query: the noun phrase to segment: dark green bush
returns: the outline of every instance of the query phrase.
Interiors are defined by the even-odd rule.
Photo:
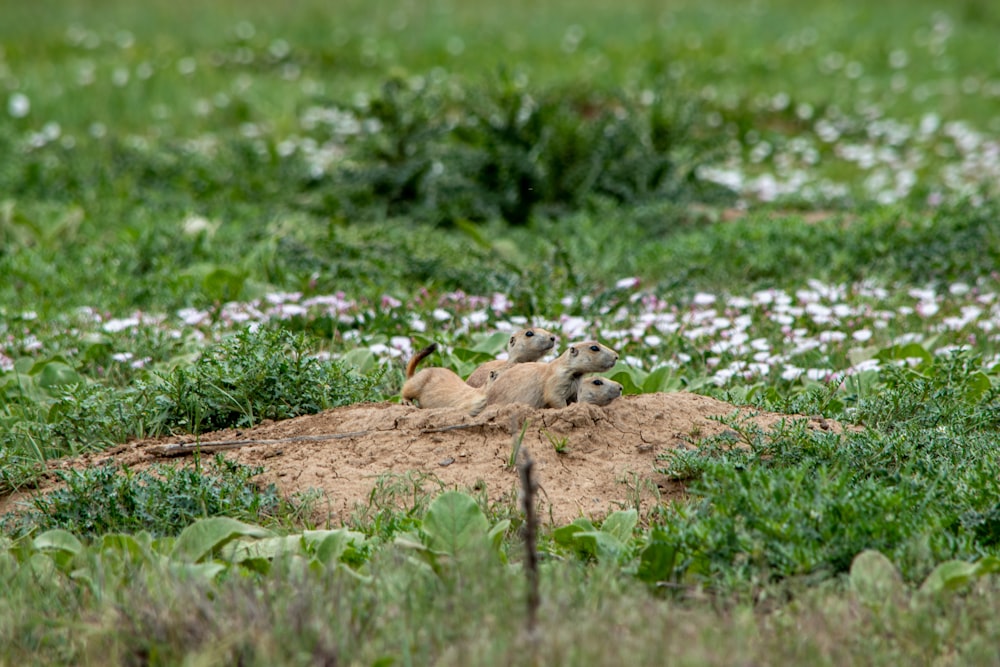
[[[383,371],[361,376],[339,361],[322,361],[311,355],[309,340],[303,333],[291,333],[283,329],[262,327],[255,330],[248,328],[208,349],[193,366],[159,376],[154,388],[158,412],[153,431],[181,430],[194,433],[228,427],[249,427],[267,419],[277,420],[318,412],[332,407],[377,399],[376,390]]]
[[[18,519],[21,530],[62,528],[82,537],[93,538],[107,533],[148,531],[155,536],[176,535],[197,518],[221,515],[256,522],[278,510],[282,502],[273,485],[262,489],[251,480],[263,469],[243,466],[226,460],[219,455],[206,467],[176,468],[169,466],[156,466],[137,472],[126,467],[102,466],[56,473],[65,487],[33,499],[34,511]]]

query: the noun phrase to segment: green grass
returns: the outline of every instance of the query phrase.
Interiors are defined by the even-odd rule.
[[[631,391],[685,388],[764,408],[837,419],[866,428],[837,439],[791,425],[768,435],[731,421],[727,435],[661,461],[665,473],[685,482],[691,497],[638,518],[625,511],[596,526],[582,520],[543,536],[541,627],[535,642],[525,640],[518,510],[479,499],[484,524],[504,528],[490,556],[440,559],[435,479],[386,476],[348,522],[364,544],[300,531],[304,515],[251,484],[246,470],[112,474],[111,468],[75,473],[0,538],[0,662],[97,663],[207,662],[401,664],[659,664],[806,663],[810,664],[995,662],[997,509],[998,266],[995,60],[1000,13],[991,2],[754,2],[505,3],[299,2],[278,12],[266,2],[46,2],[0,8],[0,370],[0,493],[33,486],[47,460],[149,435],[255,424],[397,393],[403,343],[442,342],[441,364],[463,373],[498,349],[489,332],[528,319],[609,339],[624,356],[614,375]],[[276,527],[294,547],[288,556],[234,561],[221,543],[189,563],[185,527],[219,514]],[[873,548],[890,560],[868,572],[854,558]]]

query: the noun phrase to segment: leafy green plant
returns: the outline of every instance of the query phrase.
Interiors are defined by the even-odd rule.
[[[558,437],[547,431],[543,430],[543,432],[547,439],[558,454],[564,454],[568,452],[569,440],[568,436]]]
[[[708,140],[691,131],[694,124],[693,104],[678,94],[660,97],[647,107],[624,95],[590,93],[584,96],[562,89],[530,90],[502,72],[495,83],[455,99],[427,82],[413,88],[394,78],[385,83],[377,96],[352,111],[362,125],[379,128],[346,145],[352,159],[323,194],[324,204],[342,215],[412,216],[436,222],[482,221],[499,218],[515,224],[526,224],[538,210],[553,214],[586,207],[592,199],[607,199],[620,203],[698,198],[710,192],[717,198],[725,189],[698,180],[695,168],[709,157]]]
[[[437,574],[442,574],[451,562],[458,561],[469,554],[491,553],[506,561],[502,549],[502,539],[510,524],[510,520],[503,520],[490,527],[488,520],[476,500],[467,494],[455,491],[446,491],[435,498],[429,506],[421,524],[419,533],[408,533],[397,537],[394,543],[415,551]]]
[[[310,342],[303,334],[293,334],[281,329],[263,327],[256,330],[246,329],[206,351],[191,368],[180,368],[158,378],[158,431],[176,429],[194,433],[232,426],[251,426],[265,419],[282,419],[320,411],[328,408],[372,399],[384,369],[377,369],[362,377],[340,361],[323,362],[310,355]]]
[[[579,557],[588,560],[592,559],[605,564],[621,564],[631,557],[631,544],[634,530],[638,520],[638,514],[635,509],[612,512],[601,523],[600,528],[596,528],[591,521],[585,518],[578,518],[568,525],[554,530],[552,536],[555,544],[568,549]]]
[[[284,503],[274,487],[261,488],[251,479],[262,471],[228,461],[220,455],[210,461],[208,466],[184,468],[168,466],[156,466],[140,471],[109,466],[57,472],[64,487],[34,498],[32,511],[23,516],[8,517],[21,531],[59,528],[88,539],[109,532],[147,531],[154,535],[175,535],[198,518],[222,515],[250,520],[256,520],[281,513]]]

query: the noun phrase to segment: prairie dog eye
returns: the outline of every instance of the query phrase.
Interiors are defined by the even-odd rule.
[[[591,345],[590,348],[591,351],[596,352],[600,351],[600,347],[597,345]]]
[[[593,383],[596,386],[603,386],[603,381],[599,380],[594,380]]]
[[[525,332],[525,336],[529,338],[534,336],[535,335],[533,331],[529,330]]]

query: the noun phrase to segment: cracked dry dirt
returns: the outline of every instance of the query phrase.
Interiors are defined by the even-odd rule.
[[[426,410],[390,403],[355,405],[248,429],[202,434],[199,443],[230,442],[224,456],[244,464],[264,466],[260,481],[274,484],[285,495],[315,489],[324,494],[316,509],[335,526],[366,505],[377,480],[389,473],[400,475],[415,471],[433,476],[447,488],[485,492],[492,503],[510,501],[517,497],[517,472],[507,466],[514,441],[528,419],[522,446],[535,459],[544,519],[561,525],[581,515],[598,518],[615,509],[677,498],[684,488],[655,471],[664,464],[656,458],[666,450],[694,446],[692,442],[730,430],[710,417],[731,415],[736,412],[767,430],[789,416],[741,408],[704,396],[682,392],[626,396],[603,408],[587,404],[574,404],[562,410],[534,410],[522,405],[492,406],[475,418],[452,410]],[[176,445],[196,443],[195,437],[135,441],[101,453],[54,462],[52,468],[95,466],[114,463],[138,469],[155,462],[189,466],[191,456],[167,456]],[[837,424],[818,418],[807,418],[809,428],[841,430]],[[424,490],[432,493],[438,488],[433,479],[422,484]],[[566,452],[557,454],[553,443],[565,439]]]

